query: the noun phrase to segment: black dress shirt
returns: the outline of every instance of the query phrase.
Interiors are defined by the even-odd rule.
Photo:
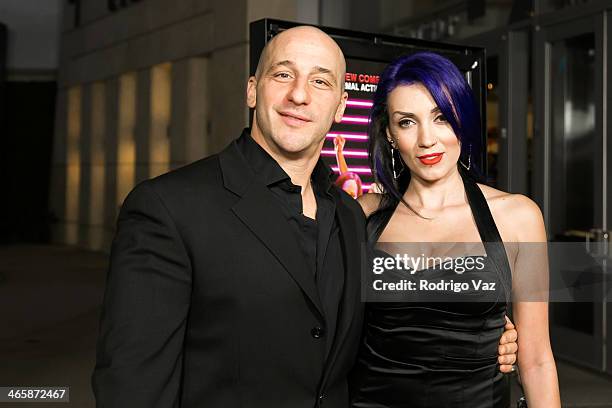
[[[239,150],[257,176],[270,190],[278,200],[280,208],[295,234],[295,238],[303,254],[305,263],[315,279],[325,316],[325,326],[319,334],[326,342],[326,350],[329,352],[336,329],[339,303],[341,298],[344,282],[344,261],[340,241],[338,223],[335,216],[336,206],[333,195],[331,193],[333,172],[322,160],[318,161],[311,176],[311,182],[317,204],[316,219],[311,219],[303,214],[301,187],[292,183],[290,178],[277,162],[257,143],[253,140],[246,128],[237,143]]]

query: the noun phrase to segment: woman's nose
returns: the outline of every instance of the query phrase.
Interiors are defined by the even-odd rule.
[[[419,127],[418,139],[418,143],[419,147],[424,148],[428,148],[433,146],[438,142],[437,138],[432,130],[429,125],[426,124]]]

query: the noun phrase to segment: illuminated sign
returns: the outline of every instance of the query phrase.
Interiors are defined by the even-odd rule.
[[[367,154],[369,116],[372,105],[372,99],[377,87],[380,74],[385,67],[384,63],[347,58],[347,72],[345,76],[345,89],[348,94],[347,106],[341,123],[333,125],[327,135],[321,154],[325,162],[330,165],[337,175],[336,181],[339,186],[354,197],[369,192],[374,181],[368,162],[368,152]]]

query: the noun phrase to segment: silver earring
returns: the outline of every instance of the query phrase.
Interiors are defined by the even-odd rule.
[[[401,158],[400,161],[402,166],[398,173],[397,171],[396,173],[395,164],[395,150],[392,146],[391,148],[392,168],[394,178],[397,179],[400,175],[404,169],[404,167],[403,163],[401,163]]]
[[[468,161],[467,167],[459,158],[459,163],[467,170],[469,171],[471,167],[471,143],[469,146]]]

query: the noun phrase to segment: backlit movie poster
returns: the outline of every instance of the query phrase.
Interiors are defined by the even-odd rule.
[[[321,153],[326,163],[331,166],[336,175],[335,181],[338,186],[355,198],[370,191],[373,187],[373,176],[368,164],[367,146],[368,138],[367,134],[370,110],[372,106],[372,101],[380,76],[385,64],[362,60],[348,59],[345,80],[345,89],[348,94],[347,106],[341,123],[333,125],[328,133]]]

